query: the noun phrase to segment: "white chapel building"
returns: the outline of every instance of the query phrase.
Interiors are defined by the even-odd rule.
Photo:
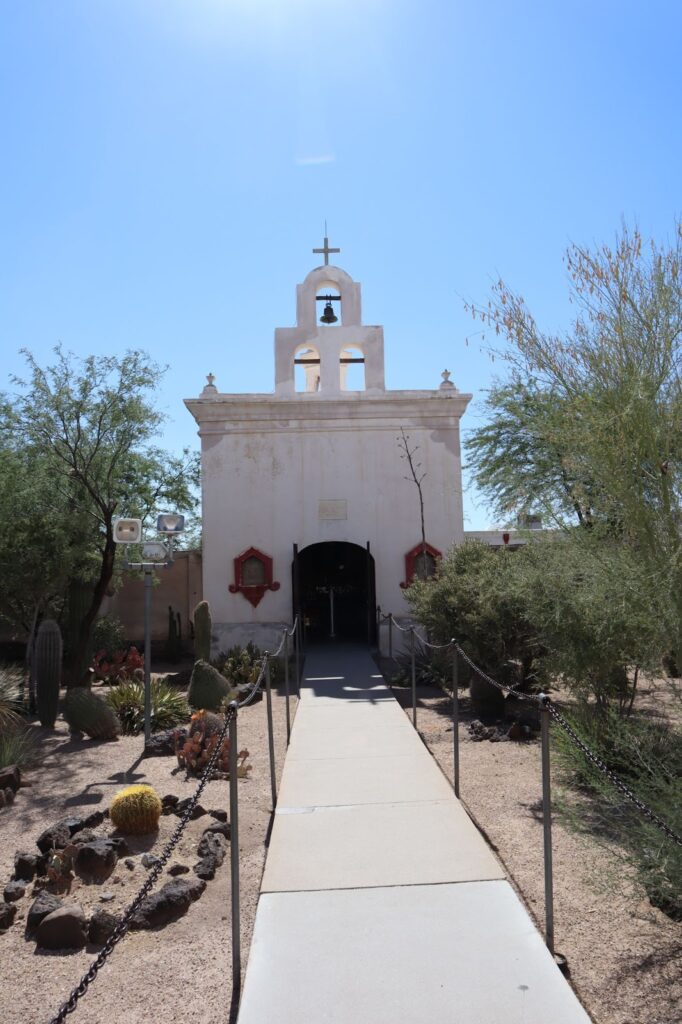
[[[214,652],[251,640],[264,650],[277,648],[283,627],[300,615],[308,643],[333,639],[376,643],[377,605],[399,618],[409,615],[403,592],[415,573],[430,572],[439,556],[464,539],[460,442],[460,420],[472,395],[459,393],[446,371],[434,390],[385,390],[383,328],[362,323],[361,286],[342,269],[327,263],[332,250],[324,239],[324,264],[312,270],[296,290],[296,326],[275,329],[274,391],[252,394],[220,393],[211,374],[200,396],[184,402],[198,423],[202,457],[203,547],[203,595],[212,608]],[[423,553],[418,493],[398,443],[402,427],[421,467],[427,549]]]

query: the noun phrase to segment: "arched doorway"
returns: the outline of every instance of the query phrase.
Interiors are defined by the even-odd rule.
[[[375,626],[375,566],[369,548],[346,542],[323,542],[311,545],[296,554],[294,569],[294,591],[297,596],[297,612],[301,614],[306,638],[312,642],[347,640],[371,644],[374,640]]]

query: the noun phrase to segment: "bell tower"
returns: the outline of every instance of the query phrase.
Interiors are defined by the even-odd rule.
[[[276,328],[275,333],[275,392],[278,397],[296,395],[296,366],[303,366],[305,387],[300,390],[301,397],[341,397],[344,392],[360,390],[375,393],[385,391],[383,327],[363,325],[361,315],[361,287],[342,268],[328,264],[329,254],[341,251],[330,247],[326,235],[323,247],[312,252],[324,254],[324,264],[313,269],[297,287],[296,326],[291,328]],[[364,370],[364,388],[348,387],[350,366],[361,366]]]

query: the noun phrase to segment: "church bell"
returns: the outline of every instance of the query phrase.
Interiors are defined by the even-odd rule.
[[[334,312],[329,296],[328,298],[322,315],[320,318],[320,322],[327,324],[331,324],[336,323],[338,319]]]

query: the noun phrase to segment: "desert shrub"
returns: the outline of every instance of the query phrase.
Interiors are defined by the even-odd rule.
[[[416,636],[415,641],[415,673],[417,685],[439,686],[451,692],[452,688],[452,654],[450,650],[434,650],[428,647]],[[390,681],[395,685],[411,685],[411,655],[409,649],[396,656],[397,669]],[[468,673],[464,671],[465,667],[460,657],[458,675],[458,683],[460,687],[468,685]]]
[[[525,602],[513,582],[517,553],[504,549],[497,551],[478,541],[469,541],[451,550],[441,562],[436,576],[425,580],[415,580],[406,591],[407,602],[433,643],[446,643],[454,636],[474,662],[501,682],[522,687],[538,681],[540,646],[536,631],[527,617]]]
[[[126,649],[117,650],[110,658],[104,649],[95,654],[92,666],[98,679],[112,685],[134,678],[134,672],[144,669],[144,658],[134,645]]]
[[[201,709],[192,715],[189,731],[186,736],[177,736],[176,751],[179,766],[185,769],[188,774],[201,774],[208,763],[219,742],[220,747],[215,770],[224,774],[229,773],[229,760],[230,748],[229,737],[227,733],[220,743],[220,736],[224,725],[224,718]],[[252,766],[246,763],[249,753],[246,749],[238,752],[237,763],[239,777],[246,777]]]
[[[115,711],[120,720],[123,733],[129,735],[136,735],[144,729],[144,684],[137,682],[122,682],[106,695],[107,704]],[[188,704],[182,695],[163,680],[151,681],[151,728],[153,732],[172,728],[188,718],[190,712]]]
[[[120,621],[112,616],[102,616],[96,620],[92,632],[92,648],[102,657],[112,662],[115,653],[126,650],[126,638],[124,629]]]
[[[18,668],[11,666],[0,666],[0,735],[17,727],[20,723],[20,717],[23,707],[23,693],[24,673]]]
[[[37,756],[37,746],[35,734],[31,728],[21,725],[16,725],[4,731],[0,731],[0,769],[12,765],[16,765],[20,767],[28,766],[34,762]]]
[[[593,765],[560,729],[555,729],[557,759],[564,782],[580,790],[584,797],[577,803],[566,797],[559,807],[569,824],[609,842],[616,842],[634,868],[652,903],[677,920],[682,920],[682,849],[670,840],[609,782],[608,778]],[[682,734],[661,721],[621,716],[614,710],[601,711],[593,704],[582,703],[569,716],[576,731],[605,763],[637,796],[678,833],[682,835]]]

